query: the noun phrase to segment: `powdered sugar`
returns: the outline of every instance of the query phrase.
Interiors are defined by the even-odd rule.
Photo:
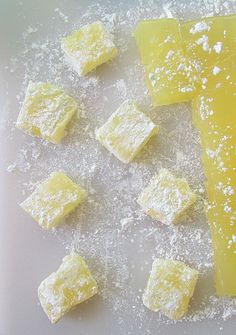
[[[190,31],[191,34],[194,34],[206,31],[209,31],[210,29],[210,28],[207,24],[206,22],[202,21],[203,22],[199,22],[194,25],[195,26],[191,28]]]

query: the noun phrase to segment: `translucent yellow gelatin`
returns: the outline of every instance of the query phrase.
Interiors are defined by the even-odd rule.
[[[202,158],[204,170],[207,180],[206,184],[209,204],[207,211],[208,221],[211,229],[214,252],[215,264],[215,276],[216,290],[219,295],[232,296],[236,295],[236,263],[236,157],[235,153],[236,143],[236,119],[235,115],[236,105],[236,98],[234,86],[235,81],[231,83],[227,78],[227,73],[223,73],[221,79],[221,85],[216,89],[212,89],[205,93],[201,93],[193,102],[194,121],[199,130],[202,144]],[[236,74],[232,73],[233,77]]]
[[[211,229],[212,240],[214,251],[215,275],[215,282],[217,294],[223,296],[236,296],[236,287],[234,277],[235,279],[236,272],[235,268],[236,262],[236,235],[235,222],[236,218],[235,197],[231,195],[231,198],[235,200],[231,202],[231,206],[227,205],[224,205],[225,199],[228,204],[228,197],[222,196],[220,201],[216,202],[210,201],[209,207],[207,213],[208,219]],[[208,189],[212,190],[214,186],[212,182],[208,187]],[[228,214],[225,211],[231,208]],[[235,186],[230,185],[230,189]],[[234,174],[235,179],[236,174]]]
[[[209,70],[207,80],[205,84],[204,90],[206,91],[218,89],[227,87],[227,90],[231,90],[231,91],[236,89],[236,74],[235,70],[236,48],[235,51],[222,52],[222,53],[215,64],[210,67],[209,66]]]
[[[98,21],[91,24],[83,27],[62,39],[61,47],[65,53],[66,59],[71,66],[76,70],[79,75],[85,75],[93,70],[102,64],[107,62],[112,59],[117,55],[117,49],[114,44],[112,35],[103,24],[104,23]]]
[[[198,20],[181,23],[180,28],[184,46],[185,56],[195,62],[196,66],[203,81],[201,86],[205,86],[207,77],[212,75],[212,70],[215,64],[222,58],[222,54],[226,55],[228,52],[235,51],[236,45],[236,15],[229,16],[225,16],[211,17]]]
[[[140,111],[135,102],[127,100],[113,113],[105,124],[100,128],[96,132],[96,138],[111,152],[119,159],[123,162],[126,163],[130,162],[138,153],[153,135],[154,135],[158,132],[158,128],[144,113]]]
[[[183,51],[183,44],[178,21],[175,19],[160,19],[156,20],[148,20],[139,22],[134,34],[139,50],[142,62],[145,68],[146,76],[146,81],[151,97],[153,105],[156,106],[164,105],[191,100],[195,92],[197,83],[199,82],[198,74],[191,60],[186,58]]]
[[[38,185],[35,190],[25,201],[21,203],[21,207],[37,221],[41,227],[45,229],[49,229],[55,227],[60,224],[61,220],[69,214],[86,198],[87,194],[85,190],[81,187],[76,184],[62,172],[55,172],[50,175],[50,177]]]
[[[234,168],[236,162],[234,158],[234,149],[235,133],[236,127],[233,121],[234,120],[236,101],[235,91],[236,85],[236,74],[235,55],[230,55],[216,64],[219,70],[218,74],[209,78],[206,91],[201,93],[193,100],[194,118],[194,122],[200,131],[202,144],[203,144],[203,154],[204,162],[207,161],[211,166],[211,172],[212,174],[224,172],[225,169]]]
[[[23,104],[17,120],[16,127],[26,133],[32,136],[41,137],[44,139],[53,143],[59,143],[66,134],[66,128],[72,117],[78,109],[77,103],[73,98],[68,95],[61,89],[49,83],[36,83],[30,82],[28,86]]]
[[[87,265],[81,256],[80,256],[75,252],[63,258],[62,263],[57,271],[54,272],[41,283],[38,289],[38,294],[41,305],[44,311],[52,323],[55,323],[63,317],[70,309],[94,296],[98,291],[96,280],[92,276]]]
[[[143,210],[149,215],[153,218],[158,220],[163,223],[167,225],[174,224],[178,223],[181,218],[186,211],[196,200],[196,195],[191,191],[189,186],[186,180],[184,179],[177,178],[166,169],[161,169],[158,175],[156,175],[151,179],[150,183],[143,191],[140,195],[137,201]]]
[[[180,319],[187,313],[189,302],[193,294],[199,274],[197,270],[193,269],[179,261],[168,259],[155,259],[153,263],[149,279],[143,297],[143,302],[146,307],[156,312],[160,311],[170,318],[176,320]]]

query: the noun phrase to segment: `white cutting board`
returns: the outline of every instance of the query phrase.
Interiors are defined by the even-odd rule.
[[[134,24],[139,18],[173,15],[184,19],[219,13],[233,13],[236,9],[235,1],[171,1],[167,4],[163,1],[100,1],[101,7],[96,5],[99,1],[74,0],[56,1],[23,1],[0,1],[0,4],[0,194],[0,335],[66,335],[85,334],[89,335],[148,334],[176,335],[181,334],[235,334],[236,317],[226,318],[236,306],[234,301],[212,302],[209,306],[209,299],[214,293],[211,262],[208,227],[203,216],[195,214],[176,230],[168,229],[141,214],[135,200],[142,187],[146,185],[151,175],[161,166],[171,168],[181,175],[187,175],[193,187],[198,189],[202,182],[202,173],[200,163],[200,147],[196,141],[197,133],[191,128],[191,111],[188,105],[179,105],[152,110],[143,83],[143,75],[135,45],[131,35]],[[83,102],[86,115],[81,121],[75,120],[76,125],[61,146],[46,145],[41,141],[22,134],[14,128],[20,105],[16,97],[19,93],[21,101],[28,78],[35,80],[54,80]],[[175,324],[143,307],[140,298],[154,256],[178,257],[196,267],[203,271],[190,310],[190,319]],[[118,59],[111,64],[104,66],[86,80],[80,82],[76,75],[60,63],[56,69],[53,63],[56,52],[45,51],[36,59],[39,42],[58,40],[54,47],[59,48],[60,36],[87,22],[91,22],[102,18],[111,25],[115,24],[117,43],[121,50]],[[39,283],[59,266],[62,258],[73,246],[85,257],[100,285],[101,294],[75,309],[55,325],[51,325],[38,303],[37,290]],[[47,177],[53,169],[62,169],[75,180],[84,184],[89,189],[91,201],[69,218],[64,226],[55,232],[45,232],[17,206],[30,192],[30,184]],[[123,100],[130,96],[135,98],[156,123],[160,123],[162,130],[140,157],[128,166],[123,165],[91,138],[91,134],[97,125],[101,125]],[[209,317],[201,320],[201,307]],[[212,310],[216,318],[209,319]],[[21,55],[24,49],[28,49],[27,54]],[[195,313],[197,321],[193,322]]]

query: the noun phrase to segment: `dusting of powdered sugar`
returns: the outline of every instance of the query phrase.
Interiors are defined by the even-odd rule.
[[[187,103],[152,109],[144,82],[143,70],[131,32],[141,18],[175,17],[183,19],[190,19],[218,14],[229,14],[236,11],[235,1],[196,0],[187,2],[171,1],[160,1],[160,5],[151,0],[145,1],[139,0],[136,5],[124,6],[110,2],[105,6],[103,1],[90,5],[82,15],[73,14],[80,12],[77,7],[70,15],[59,8],[54,9],[54,21],[62,21],[64,28],[54,28],[49,32],[39,23],[27,27],[22,36],[22,49],[17,56],[11,57],[3,72],[17,77],[20,83],[11,93],[11,97],[19,102],[17,111],[10,103],[6,104],[6,119],[0,122],[1,129],[8,131],[3,143],[14,143],[20,138],[15,157],[5,158],[5,170],[18,176],[18,182],[22,190],[21,202],[31,193],[38,181],[47,178],[52,171],[61,170],[67,173],[72,179],[85,187],[89,194],[88,201],[81,206],[66,220],[71,224],[65,223],[53,232],[68,253],[75,249],[87,260],[92,272],[98,283],[103,303],[110,306],[120,334],[135,334],[140,328],[143,334],[155,334],[157,327],[175,323],[158,313],[152,313],[143,306],[141,298],[154,257],[172,258],[183,261],[200,271],[200,278],[188,314],[182,322],[195,322],[206,319],[226,320],[236,315],[236,300],[216,297],[214,292],[212,271],[213,265],[210,234],[203,211],[205,198],[204,179],[200,159],[200,148],[198,132],[192,126],[191,108]],[[24,98],[24,92],[30,80],[35,81],[50,81],[61,87],[80,103],[80,115],[74,117],[70,125],[67,136],[61,145],[54,145],[22,134],[13,127]],[[96,141],[94,134],[95,128],[101,126],[123,101],[128,98],[135,99],[143,110],[160,128],[158,135],[152,138],[148,144],[132,163],[125,165],[114,157]],[[168,168],[177,176],[186,178],[191,187],[198,195],[198,200],[183,222],[176,226],[165,226],[151,219],[142,212],[136,201],[139,194],[148,184],[151,178],[161,168]],[[80,77],[66,65],[60,46],[61,37],[79,27],[99,19],[114,32],[114,42],[119,51],[117,58],[101,67],[86,77]],[[201,25],[193,29],[204,32],[208,27]],[[206,49],[207,39],[199,41]]]

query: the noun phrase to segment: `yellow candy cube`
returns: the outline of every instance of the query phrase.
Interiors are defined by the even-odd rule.
[[[63,258],[62,263],[57,271],[54,272],[41,283],[38,289],[38,296],[43,309],[52,323],[55,323],[63,317],[70,309],[87,300],[99,292],[96,281],[92,276],[83,258],[76,253],[73,253]]]
[[[176,178],[169,171],[165,169],[161,169],[158,175],[156,175],[151,179],[150,183],[143,191],[139,197],[137,201],[138,203],[145,212],[153,218],[158,220],[166,225],[175,224],[179,221],[185,212],[196,200],[196,195],[191,191],[187,182],[185,179]]]
[[[156,312],[160,311],[170,318],[176,320],[181,319],[187,312],[190,299],[193,295],[197,280],[199,275],[198,271],[189,267],[182,262],[169,259],[155,259],[153,263],[149,279],[143,297],[143,302],[146,307]]]
[[[65,53],[67,62],[74,68],[79,75],[85,75],[93,70],[102,64],[107,62],[112,59],[117,55],[117,49],[113,41],[113,37],[107,30],[103,23],[98,21],[93,23],[89,25],[84,26],[70,35],[62,39],[61,47]]]
[[[45,229],[49,229],[57,226],[63,218],[64,218],[70,213],[86,198],[87,194],[85,190],[81,187],[76,184],[62,172],[55,172],[50,175],[50,177],[37,186],[35,190],[20,206],[38,222],[41,227]]]
[[[49,83],[37,83],[29,82],[22,108],[18,117],[16,125],[17,128],[30,135],[36,137],[41,137],[44,139],[53,143],[59,143],[66,134],[66,128],[72,117],[78,109],[77,103],[73,98],[69,96],[61,89]]]
[[[155,135],[158,131],[158,127],[143,113],[139,110],[135,103],[135,102],[127,100],[113,113],[105,124],[101,128],[96,131],[96,138],[111,152],[119,159],[123,162],[127,163],[131,161],[143,147],[153,135]]]
[[[195,68],[195,64],[185,57],[183,50],[183,44],[178,21],[175,19],[160,19],[156,20],[140,21],[134,33],[134,36],[140,52],[141,60],[145,68],[146,76],[146,81],[151,97],[153,105],[157,106],[186,101],[189,101],[194,96],[197,84],[199,80],[198,73]]]

